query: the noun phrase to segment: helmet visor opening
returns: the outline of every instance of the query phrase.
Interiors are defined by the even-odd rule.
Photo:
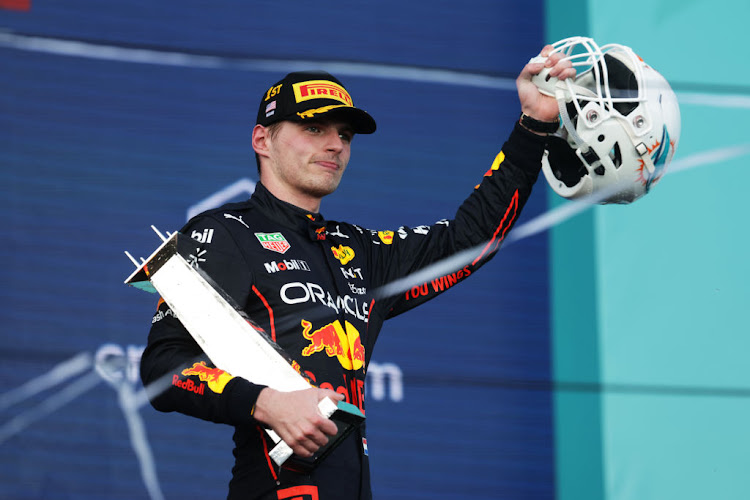
[[[568,187],[571,188],[578,185],[581,180],[588,172],[586,168],[566,140],[556,136],[549,136],[547,145],[548,155],[548,161],[554,176]]]
[[[624,116],[628,115],[639,105],[638,98],[639,91],[637,78],[633,71],[624,63],[617,58],[609,54],[605,54],[603,58],[607,68],[607,83],[609,87],[611,97],[614,99],[613,106],[618,112]],[[601,71],[601,60],[599,63]]]

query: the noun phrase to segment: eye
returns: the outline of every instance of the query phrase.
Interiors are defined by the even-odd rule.
[[[340,131],[339,136],[343,142],[351,143],[353,139],[353,133],[346,131],[345,132],[341,132]]]

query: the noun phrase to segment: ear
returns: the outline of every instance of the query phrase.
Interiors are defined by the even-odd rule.
[[[259,156],[264,157],[269,157],[269,146],[268,141],[270,138],[269,132],[267,128],[261,125],[255,125],[252,134],[252,146],[254,150]]]

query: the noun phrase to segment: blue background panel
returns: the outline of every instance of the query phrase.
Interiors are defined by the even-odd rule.
[[[159,243],[148,228],[152,223],[165,232],[181,227],[191,207],[239,181],[250,185],[258,178],[249,139],[260,94],[289,70],[314,65],[333,72],[342,79],[358,104],[378,119],[378,134],[355,138],[352,160],[340,190],[323,203],[324,216],[378,229],[429,224],[452,215],[490,165],[519,113],[513,78],[541,45],[542,11],[540,2],[474,2],[469,5],[383,2],[344,8],[336,2],[290,2],[281,13],[277,2],[230,3],[218,8],[198,2],[114,4],[33,1],[30,12],[0,11],[0,204],[7,241],[0,251],[4,264],[0,270],[0,381],[0,498],[214,498],[224,496],[232,465],[230,428],[177,415],[156,413],[143,399],[136,370],[157,298],[121,284],[133,268],[122,252],[147,257]],[[555,477],[550,386],[547,237],[541,234],[509,245],[472,279],[422,307],[387,323],[375,352],[367,385],[368,439],[376,498],[553,498]],[[520,222],[545,211],[546,198],[541,181]]]

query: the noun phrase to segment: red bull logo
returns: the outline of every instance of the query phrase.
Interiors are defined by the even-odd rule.
[[[203,360],[186,369],[181,372],[183,376],[197,376],[201,382],[206,382],[209,388],[216,393],[222,393],[227,383],[234,377],[230,374],[218,368],[209,368]],[[172,379],[179,378],[175,374]],[[202,394],[202,383],[200,395]],[[193,383],[189,379],[187,382]]]
[[[179,388],[187,391],[192,392],[198,395],[204,395],[205,389],[205,384],[201,383],[197,384],[191,379],[184,380],[180,379],[179,375],[173,373],[172,380],[172,385]]]
[[[330,357],[336,357],[342,366],[348,370],[357,370],[363,367],[365,360],[365,350],[358,331],[351,323],[345,321],[343,327],[339,319],[316,330],[312,331],[312,324],[308,321],[302,319],[303,337],[311,342],[302,351],[302,355],[308,357],[319,352],[323,352]]]

